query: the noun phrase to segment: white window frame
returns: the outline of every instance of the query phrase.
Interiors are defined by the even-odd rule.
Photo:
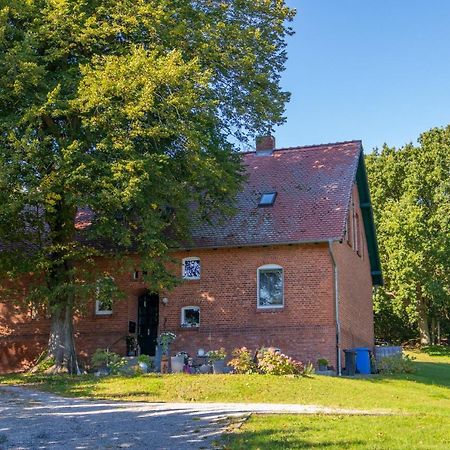
[[[95,303],[95,315],[111,315],[113,312],[112,307],[111,305],[111,309],[107,310],[100,309],[100,303],[102,303],[100,299],[99,301],[98,298],[96,298]],[[99,291],[100,288],[98,286],[96,289],[96,297],[98,297]],[[112,306],[112,301],[111,304]]]
[[[187,257],[182,259],[182,278],[185,280],[200,280],[201,276],[201,271],[202,271],[201,267],[202,265],[201,260],[199,257],[193,256],[191,257]],[[188,261],[198,261],[199,263],[200,269],[200,273],[198,277],[187,277],[185,273],[185,262]]]
[[[95,303],[95,314],[98,315],[110,315],[113,313],[112,308],[108,310],[102,310],[100,309],[100,305],[101,301],[100,300],[96,300]]]
[[[285,301],[284,294],[284,270],[282,266],[275,264],[268,264],[258,267],[257,272],[257,309],[280,309],[284,308]],[[281,269],[282,273],[282,305],[260,305],[260,272],[266,270],[272,270],[275,269]]]
[[[180,323],[183,328],[199,328],[200,324],[200,307],[198,306],[186,306],[181,308],[181,319]],[[185,314],[186,310],[190,310],[189,309],[193,310],[197,310],[199,314],[199,321],[197,325],[185,326],[183,325],[186,324],[185,319]]]

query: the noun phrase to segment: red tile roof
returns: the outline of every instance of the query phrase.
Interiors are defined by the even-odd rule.
[[[281,149],[276,149],[271,155],[259,156],[254,152],[244,153],[243,158],[248,178],[236,200],[237,211],[235,215],[210,224],[204,223],[194,228],[191,241],[183,247],[194,248],[240,246],[289,243],[314,242],[342,239],[353,184],[362,148],[361,141],[349,141],[347,142]],[[92,211],[86,207],[77,211],[76,228],[81,230],[87,228],[93,219]],[[261,193],[277,192],[274,206],[258,207]]]
[[[243,158],[249,179],[237,197],[237,212],[233,217],[225,219],[222,223],[202,224],[193,231],[191,248],[208,247],[238,246],[303,242],[315,242],[342,238],[352,189],[362,149],[361,141],[346,142],[303,147],[278,149],[268,156],[259,156],[254,152],[246,153]],[[274,205],[267,207],[257,207],[262,192],[278,192]]]

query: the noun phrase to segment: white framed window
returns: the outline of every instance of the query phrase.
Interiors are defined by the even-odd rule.
[[[181,327],[192,328],[199,327],[200,323],[200,307],[196,306],[186,306],[181,309]]]
[[[200,258],[196,257],[187,257],[182,260],[182,278],[190,280],[199,280],[201,272],[201,265]]]
[[[107,302],[99,300],[96,300],[96,304],[95,311],[96,315],[108,315],[112,314],[112,302]]]
[[[269,264],[259,267],[257,270],[257,307],[261,309],[268,308],[282,308],[284,305],[284,276],[283,269],[281,266],[273,264]]]
[[[113,311],[112,310],[113,299],[115,288],[115,281],[113,277],[109,276],[106,276],[97,280],[96,294],[95,307],[95,315],[111,315]]]

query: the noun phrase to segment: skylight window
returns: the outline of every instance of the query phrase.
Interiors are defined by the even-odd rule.
[[[277,193],[275,192],[269,192],[267,193],[262,193],[258,206],[271,206],[274,204]]]

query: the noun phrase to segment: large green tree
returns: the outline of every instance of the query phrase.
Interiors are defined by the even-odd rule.
[[[410,144],[398,149],[385,146],[381,152],[376,151],[367,157],[367,164],[385,282],[385,286],[377,291],[375,298],[375,309],[382,323],[378,324],[380,330],[389,330],[389,324],[396,324],[393,337],[404,338],[411,326],[416,329],[423,344],[429,344],[434,341],[437,328],[448,329],[450,322],[450,126],[446,128],[436,128],[422,134],[416,146]]]
[[[280,0],[20,0],[0,1],[0,261],[0,287],[6,296],[6,279],[17,280],[32,272],[27,291],[28,298],[45,304],[51,316],[49,354],[56,359],[56,368],[67,367],[70,372],[77,371],[73,334],[73,316],[85,298],[105,287],[111,292],[109,273],[96,271],[95,258],[107,255],[121,258],[131,252],[141,255],[142,265],[155,289],[168,286],[172,280],[164,268],[169,248],[187,236],[190,227],[214,214],[231,212],[233,198],[242,180],[240,158],[232,142],[244,142],[284,121],[283,113],[288,94],[280,89],[279,80],[286,60],[285,41],[294,12]]]

